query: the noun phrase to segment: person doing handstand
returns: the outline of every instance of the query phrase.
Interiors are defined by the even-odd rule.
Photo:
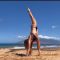
[[[40,40],[38,38],[38,31],[37,24],[36,20],[32,14],[32,13],[28,7],[28,12],[31,19],[31,31],[29,36],[27,40],[25,41],[28,42],[24,44],[26,44],[27,51],[27,55],[31,55],[32,49],[32,45],[35,40],[37,43],[38,54],[39,53],[38,55],[40,55]]]

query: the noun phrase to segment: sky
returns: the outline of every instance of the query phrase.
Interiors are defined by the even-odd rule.
[[[0,1],[0,43],[12,43],[20,41],[23,37],[27,36],[28,37],[30,33],[31,27],[31,20],[27,11],[27,8],[31,8],[29,9],[31,10],[33,15],[35,18],[37,22],[38,30],[39,33],[38,33],[40,37],[43,37],[48,38],[52,37],[56,38],[60,40],[60,2],[58,1],[54,2],[56,1]]]

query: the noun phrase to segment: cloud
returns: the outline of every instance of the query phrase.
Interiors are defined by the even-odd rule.
[[[56,37],[46,36],[42,35],[38,35],[39,38],[50,39],[60,40],[60,38]],[[17,38],[21,38],[26,39],[29,37],[25,36],[19,36],[21,35],[17,36]]]
[[[17,36],[17,38],[25,38],[27,36],[19,36],[21,35]]]
[[[56,26],[52,25],[52,27],[51,25],[52,29],[56,28]]]
[[[54,37],[47,36],[39,35],[38,36],[38,37],[48,39],[55,39],[60,40],[60,38]]]

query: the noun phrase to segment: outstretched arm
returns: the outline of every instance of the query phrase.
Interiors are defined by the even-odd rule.
[[[28,12],[30,17],[31,17],[32,26],[34,27],[38,26],[37,25],[36,21],[33,15],[32,14],[32,13],[28,7]]]

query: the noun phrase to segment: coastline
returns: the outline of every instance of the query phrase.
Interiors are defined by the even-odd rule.
[[[30,56],[26,56],[26,50],[25,49],[21,49],[7,48],[0,48],[0,60],[60,60],[60,48],[56,47],[58,48],[48,48],[45,47],[40,49],[41,51],[40,56],[38,56],[38,50],[37,49],[33,49],[32,51],[32,55]]]

